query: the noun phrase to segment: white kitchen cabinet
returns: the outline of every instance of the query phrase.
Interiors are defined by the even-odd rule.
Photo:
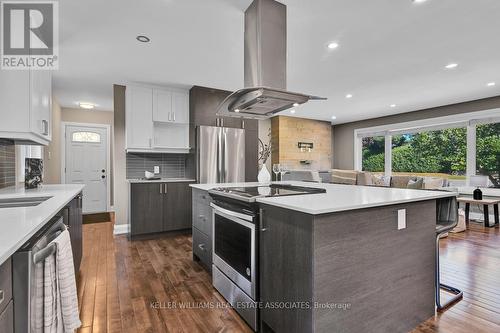
[[[168,122],[172,121],[173,117],[172,106],[172,92],[167,90],[157,89],[153,89],[153,121],[160,122]]]
[[[152,149],[152,143],[153,127],[152,114],[153,96],[152,89],[146,87],[134,86],[127,86],[126,91],[126,149]]]
[[[185,91],[169,89],[163,89],[155,88],[153,91],[153,121],[157,122],[185,124],[189,124],[189,92]]]
[[[0,137],[14,140],[19,143],[30,144],[48,145],[51,141],[52,99],[52,83],[51,79],[52,75],[50,71],[41,70],[11,71],[5,71],[0,74],[0,116],[2,120],[0,123]]]
[[[129,85],[126,89],[126,149],[130,152],[156,152],[189,153],[189,91],[171,88],[152,86],[139,86]]]

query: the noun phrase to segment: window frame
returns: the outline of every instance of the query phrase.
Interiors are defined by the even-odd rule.
[[[470,176],[476,175],[476,140],[476,126],[500,122],[500,108],[488,110],[458,114],[449,116],[430,118],[401,123],[398,123],[359,129],[354,129],[354,169],[358,171],[362,171],[362,137],[385,136],[385,176],[392,176],[392,135],[400,134],[415,133],[426,131],[439,130],[453,128],[466,128],[467,135],[466,172],[466,186],[470,185]]]

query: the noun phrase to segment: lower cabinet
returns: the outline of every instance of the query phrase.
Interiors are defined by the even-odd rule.
[[[14,332],[13,320],[12,281],[12,263],[10,257],[7,261],[0,265],[0,333],[9,333]]]
[[[13,305],[13,301],[11,300],[8,304],[4,311],[0,314],[0,332],[5,333],[13,333],[14,331],[14,318]]]
[[[192,209],[193,243],[193,259],[201,261],[199,262],[211,272],[212,260],[212,229],[213,225],[212,208],[210,207],[211,199],[207,192],[199,189],[193,189]]]
[[[82,246],[82,195],[81,193],[76,197],[65,207],[64,218],[64,222],[68,228],[70,235],[72,249],[75,269],[75,274],[79,273],[80,263],[81,265],[83,247]]]
[[[177,230],[187,229],[191,228],[191,189],[188,182],[174,182],[169,183],[134,183],[130,184],[130,235],[133,236]]]

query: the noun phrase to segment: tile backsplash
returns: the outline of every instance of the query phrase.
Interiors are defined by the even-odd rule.
[[[15,146],[13,142],[5,139],[0,139],[0,188],[2,188],[15,185],[15,170],[16,166],[15,159]]]
[[[126,158],[127,179],[135,179],[144,177],[144,171],[154,172],[154,166],[160,166],[160,174],[157,176],[164,178],[182,178],[186,177],[186,155],[182,154],[169,154],[147,153],[127,153]]]

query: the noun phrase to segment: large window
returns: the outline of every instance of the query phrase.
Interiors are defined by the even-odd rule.
[[[362,171],[380,172],[384,172],[385,163],[384,158],[385,140],[385,136],[377,136],[373,137],[366,137],[362,138]]]
[[[466,175],[466,169],[467,133],[466,128],[452,128],[443,130],[427,131],[392,136],[392,174],[397,173],[446,178],[456,185],[465,185]]]
[[[477,125],[476,129],[476,175],[481,175],[487,177],[489,184],[495,187],[500,187],[500,181],[499,177],[500,169],[500,123],[494,123],[490,124]]]
[[[355,169],[374,172],[383,172],[387,175],[394,174],[406,174],[447,178],[450,186],[474,186],[477,182],[489,187],[500,187],[500,109],[490,110],[463,114],[360,129],[355,131]]]

